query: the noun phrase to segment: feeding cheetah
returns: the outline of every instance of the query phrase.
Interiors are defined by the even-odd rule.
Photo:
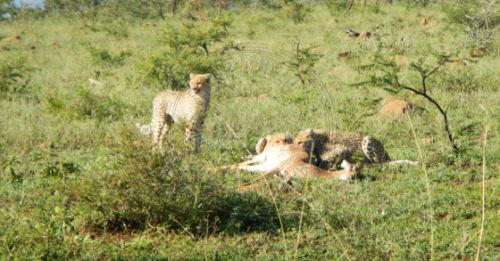
[[[398,160],[392,161],[381,142],[375,138],[370,136],[365,136],[357,133],[345,132],[339,132],[320,130],[306,129],[298,133],[295,138],[294,143],[303,147],[305,151],[313,154],[317,159],[320,166],[327,169],[334,168],[344,160],[351,161],[354,153],[358,152],[362,152],[365,158],[365,162],[372,163],[378,163],[387,162],[391,164],[403,164],[416,165],[416,162],[407,160]]]
[[[171,125],[180,121],[184,121],[187,125],[185,129],[185,142],[191,142],[194,138],[194,151],[199,150],[201,139],[201,133],[207,113],[210,101],[211,86],[210,84],[211,74],[190,74],[189,84],[190,88],[184,92],[168,90],[162,92],[153,99],[152,118],[150,125],[143,125],[137,124],[139,131],[144,134],[152,136],[153,149],[162,151],[163,147],[163,139],[166,132],[170,129]]]

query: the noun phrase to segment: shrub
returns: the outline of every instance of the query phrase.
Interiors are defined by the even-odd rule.
[[[166,49],[162,50],[157,54],[147,58],[145,63],[140,64],[140,70],[143,72],[145,80],[151,83],[156,83],[169,86],[174,89],[180,89],[184,86],[190,72],[199,73],[210,73],[217,77],[225,70],[224,57],[228,49],[235,48],[232,42],[228,40],[230,34],[228,30],[230,22],[223,19],[216,19],[204,24],[194,23],[186,23],[180,28],[168,28],[162,36],[160,40],[166,44]]]
[[[182,153],[172,148],[167,149],[163,155],[151,153],[148,147],[138,147],[133,144],[134,136],[129,132],[124,132],[123,137],[125,142],[116,153],[120,157],[119,167],[107,174],[99,177],[93,177],[89,187],[78,206],[83,216],[83,225],[89,228],[116,231],[145,229],[149,226],[165,226],[172,229],[187,231],[192,235],[199,235],[209,232],[221,231],[234,232],[251,230],[277,228],[277,221],[274,206],[270,201],[255,194],[237,194],[228,190],[223,184],[221,179],[206,169],[204,164],[193,157]]]
[[[58,94],[48,94],[45,99],[44,102],[45,108],[51,113],[58,113],[63,111],[66,107],[65,99],[62,95]]]
[[[393,93],[397,93],[403,91],[409,91],[423,98],[439,112],[443,120],[443,128],[451,147],[453,153],[456,157],[460,151],[455,138],[451,130],[448,118],[448,112],[441,104],[441,102],[437,101],[429,89],[428,81],[430,77],[438,74],[440,69],[447,63],[451,61],[450,55],[444,54],[431,54],[430,56],[420,57],[417,61],[410,64],[411,71],[419,76],[420,86],[401,81],[401,66],[397,65],[395,61],[386,58],[379,50],[373,57],[373,64],[360,66],[357,69],[366,74],[367,71],[370,78],[366,81],[354,84],[355,85],[369,85],[381,88]]]
[[[311,7],[299,2],[298,0],[285,0],[283,8],[284,8],[288,15],[295,23],[299,23],[304,22],[305,19],[308,14],[312,12],[312,11]]]
[[[122,65],[127,57],[131,55],[132,54],[128,51],[121,51],[117,54],[114,54],[109,51],[108,50],[91,45],[90,44],[87,48],[91,56],[93,61],[95,64],[103,66]]]
[[[114,18],[114,19],[110,21],[106,21],[100,28],[102,30],[106,32],[110,35],[114,36],[118,38],[126,38],[128,37],[130,33],[127,24],[121,20]]]
[[[192,52],[187,50],[183,50],[176,53],[168,51],[163,52],[158,55],[149,58],[148,62],[149,68],[145,68],[146,79],[152,82],[156,82],[162,85],[170,86],[173,89],[181,89],[185,88],[189,73],[192,72],[219,74],[223,69],[224,65],[217,57],[212,57],[201,54],[198,56],[194,56]]]
[[[29,81],[29,73],[32,69],[28,66],[26,58],[21,57],[19,58],[0,60],[0,100],[14,94],[25,93],[27,89]]]
[[[11,12],[13,8],[12,4],[12,1],[8,0],[0,0],[0,14],[2,14],[2,15],[9,12],[10,10]],[[0,15],[0,20],[3,20],[4,18],[4,17]]]
[[[242,194],[234,192],[230,192],[225,197],[221,209],[218,214],[221,222],[220,226],[222,230],[229,233],[233,233],[252,230],[263,231],[276,231],[279,227],[279,222],[275,207],[270,200],[263,197],[255,193],[246,193]]]
[[[300,48],[299,43],[297,43],[294,53],[293,57],[287,61],[285,63],[290,71],[299,79],[303,86],[306,86],[306,83],[312,83],[314,76],[314,72],[313,68],[322,56],[312,51],[313,47]]]
[[[350,4],[348,0],[325,0],[325,4],[331,14],[333,15],[337,14],[338,11],[349,9],[351,5]]]
[[[109,97],[104,96],[92,93],[91,91],[84,89],[80,89],[78,96],[71,108],[77,118],[95,118],[99,120],[115,120],[121,118],[124,113],[126,106],[122,101],[116,100]],[[56,103],[56,107],[58,106]]]
[[[500,15],[495,10],[496,1],[465,1],[460,4],[445,4],[443,8],[447,15],[450,22],[460,24],[464,26],[467,33],[476,46],[487,47],[493,42],[494,37],[493,35],[494,29],[500,22]]]
[[[104,1],[100,0],[45,0],[44,4],[47,12],[52,13],[61,13],[65,15],[69,15],[74,17],[75,14],[79,15],[83,21],[85,26],[94,27],[97,21],[97,17],[102,7]]]

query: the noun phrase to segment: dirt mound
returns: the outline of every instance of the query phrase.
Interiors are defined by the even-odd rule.
[[[382,108],[379,110],[378,115],[384,117],[399,117],[403,116],[406,112],[410,112],[423,111],[424,109],[410,102],[398,97],[394,96],[388,96],[382,100]]]
[[[22,39],[23,38],[19,35],[15,34],[4,38],[5,41],[8,42],[18,41]]]
[[[371,33],[367,31],[365,32],[361,32],[359,38],[364,39],[369,39],[371,37]]]
[[[403,65],[408,64],[409,61],[407,57],[403,55],[395,55],[394,58],[394,62],[399,65]]]
[[[422,17],[420,21],[420,25],[422,26],[431,27],[436,27],[438,24],[437,20],[431,19],[427,17]]]
[[[484,47],[479,47],[472,49],[471,54],[472,57],[480,57],[485,56],[485,55],[487,52],[486,48]]]

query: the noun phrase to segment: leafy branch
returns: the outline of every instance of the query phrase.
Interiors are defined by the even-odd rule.
[[[439,69],[447,63],[452,61],[449,55],[435,55],[438,59],[437,64],[430,68],[424,66],[423,59],[420,59],[416,62],[410,64],[410,67],[419,74],[420,80],[420,87],[410,86],[402,83],[398,74],[400,71],[400,67],[395,62],[386,60],[379,55],[375,57],[375,64],[359,67],[358,69],[364,70],[378,68],[382,69],[382,75],[372,75],[368,81],[365,81],[354,84],[358,86],[361,85],[372,84],[374,83],[389,91],[396,93],[402,90],[406,90],[423,97],[435,107],[443,118],[443,126],[452,150],[455,155],[459,154],[459,150],[452,132],[451,131],[447,112],[437,100],[429,94],[427,82],[430,77],[439,71]]]
[[[300,48],[300,43],[298,42],[294,51],[293,56],[290,61],[284,63],[288,66],[288,67],[300,81],[304,87],[306,83],[311,81],[311,73],[313,73],[313,68],[317,62],[318,62],[322,55],[313,52],[312,47],[304,48]]]
[[[240,47],[232,41],[229,29],[231,25],[231,21],[223,17],[221,17],[205,23],[185,22],[179,27],[168,27],[160,37],[160,41],[165,44],[165,48],[147,59],[139,65],[144,74],[143,79],[146,81],[158,83],[163,86],[168,86],[175,89],[180,89],[184,88],[186,81],[186,72],[209,73],[213,74],[217,78],[225,69],[225,65],[224,61],[228,51],[233,50],[240,50]]]

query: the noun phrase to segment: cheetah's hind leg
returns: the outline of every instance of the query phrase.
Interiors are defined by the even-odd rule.
[[[153,144],[153,151],[160,150],[158,151],[163,151],[163,142],[165,134],[167,133],[172,123],[172,119],[170,115],[164,114],[160,117],[158,117],[156,122],[152,122],[151,125],[151,129]]]
[[[173,120],[171,116],[167,114],[165,114],[164,120],[164,124],[162,129],[161,130],[159,142],[160,148],[163,152],[163,143],[165,134],[168,132],[171,127],[173,123]]]
[[[362,150],[365,156],[367,161],[371,163],[376,163],[387,162],[391,160],[382,143],[378,140],[373,137],[369,136],[365,136],[363,139],[362,144]]]

